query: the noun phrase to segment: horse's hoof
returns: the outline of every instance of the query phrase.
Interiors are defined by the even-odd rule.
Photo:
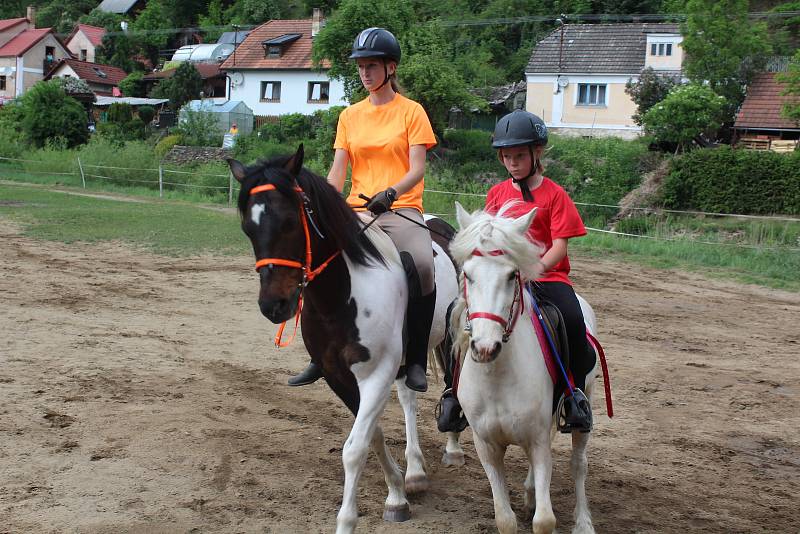
[[[455,452],[450,452],[445,450],[442,459],[442,464],[446,466],[463,466],[465,463],[465,458],[464,453],[459,451]]]
[[[405,480],[405,490],[408,495],[420,494],[428,490],[430,486],[430,483],[426,475],[419,475],[417,476],[411,477]]]
[[[409,504],[403,504],[405,505],[393,506],[386,506],[383,515],[383,519],[388,522],[403,522],[408,521],[411,517]]]

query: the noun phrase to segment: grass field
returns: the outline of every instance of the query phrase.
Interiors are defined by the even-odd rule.
[[[75,189],[69,194],[23,184],[16,185],[0,183],[0,215],[22,224],[26,234],[37,238],[69,242],[91,242],[115,240],[141,246],[160,253],[182,256],[205,253],[218,254],[249,254],[249,243],[239,229],[238,216],[233,212],[192,202],[129,196],[131,202],[83,196],[85,190]],[[590,232],[587,236],[571,241],[571,248],[576,254],[617,258],[659,268],[674,268],[699,272],[712,276],[800,292],[800,253],[789,249],[779,250],[722,245],[709,245],[684,240],[670,241],[633,238]],[[764,230],[763,223],[757,222],[756,236],[770,235],[769,242],[776,241],[774,231]],[[453,195],[438,195],[449,199],[440,201],[439,208],[452,210]],[[467,197],[468,209],[482,206],[482,198]],[[794,231],[783,231],[778,240],[783,242],[796,238]],[[719,223],[729,233],[731,225]],[[678,239],[674,233],[660,237]],[[125,188],[129,195],[135,191]],[[740,226],[748,223],[739,221]]]

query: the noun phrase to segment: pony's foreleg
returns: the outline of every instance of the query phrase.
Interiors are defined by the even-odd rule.
[[[574,513],[574,517],[575,525],[573,529],[573,534],[593,534],[595,531],[593,527],[591,515],[586,494],[585,485],[588,470],[587,449],[588,444],[591,433],[572,432],[572,449],[570,465],[571,471],[575,486],[576,502]],[[590,402],[593,386],[593,382],[587,382],[586,394]]]
[[[554,531],[556,524],[556,519],[552,507],[550,492],[550,488],[552,472],[552,459],[551,444],[549,439],[542,439],[539,443],[534,443],[527,451],[532,468],[535,497],[535,510],[532,523],[533,534],[548,534]],[[526,490],[530,482],[526,481]]]
[[[379,376],[371,375],[367,378],[359,381],[360,401],[359,409],[350,433],[343,447],[342,457],[345,474],[345,479],[342,505],[337,517],[337,534],[348,534],[354,532],[358,517],[357,502],[358,483],[366,460],[369,447],[371,443],[378,419],[384,408],[390,392],[391,379],[385,379]]]
[[[427,490],[429,486],[429,481],[426,474],[424,458],[420,446],[417,425],[417,397],[415,392],[407,387],[403,378],[395,381],[398,392],[398,397],[404,413],[406,432],[406,447],[405,452],[406,462],[405,489],[408,494],[416,494]]]
[[[404,489],[404,483],[402,473],[398,465],[395,461],[385,442],[383,431],[380,426],[376,426],[371,442],[371,448],[375,453],[384,472],[385,479],[388,489],[388,495],[385,504],[384,514],[383,518],[387,521],[399,522],[410,519],[410,511],[409,506]]]
[[[442,459],[442,464],[449,466],[460,466],[465,464],[465,456],[459,441],[460,432],[447,432],[447,438]]]
[[[503,459],[507,447],[486,442],[474,433],[474,442],[478,455],[486,473],[492,490],[495,512],[495,519],[497,528],[500,534],[517,534],[517,522],[516,517],[511,507],[506,483]]]

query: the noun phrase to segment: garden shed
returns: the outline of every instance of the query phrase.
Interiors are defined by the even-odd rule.
[[[219,132],[223,134],[228,132],[235,123],[238,129],[239,134],[248,134],[252,132],[254,117],[253,112],[244,102],[231,100],[223,102],[216,102],[208,100],[192,100],[185,105],[181,110],[179,116],[179,121],[183,121],[187,110],[210,113],[214,115],[218,124]]]

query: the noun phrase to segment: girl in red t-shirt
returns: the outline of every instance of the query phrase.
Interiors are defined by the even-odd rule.
[[[570,369],[577,387],[574,402],[566,402],[566,428],[572,430],[591,431],[592,421],[589,403],[582,391],[585,387],[585,376],[595,366],[595,355],[588,347],[583,315],[569,277],[568,239],[587,234],[575,205],[565,190],[543,174],[542,155],[548,140],[547,127],[540,117],[525,111],[517,110],[498,120],[493,139],[492,147],[498,149],[498,158],[510,174],[510,178],[492,187],[487,196],[485,210],[494,214],[506,203],[515,202],[506,212],[507,217],[519,217],[537,207],[537,213],[529,231],[530,237],[544,246],[545,252],[541,259],[545,271],[534,283],[537,294],[555,304],[565,319],[570,355]],[[445,395],[442,400],[441,413],[438,421],[439,431],[458,430],[460,409],[455,398]]]

